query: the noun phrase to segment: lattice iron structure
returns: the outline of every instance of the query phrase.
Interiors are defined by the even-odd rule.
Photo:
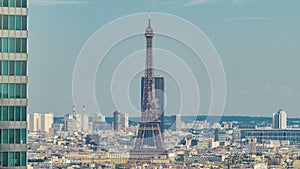
[[[141,115],[138,128],[137,134],[135,140],[133,149],[129,151],[130,155],[130,161],[134,162],[150,161],[157,156],[166,154],[162,134],[160,128],[160,118],[159,120],[156,104],[155,90],[154,63],[153,51],[152,46],[154,34],[150,21],[151,21],[149,16],[148,26],[145,31],[146,43],[146,54],[145,63],[144,82],[142,100]]]

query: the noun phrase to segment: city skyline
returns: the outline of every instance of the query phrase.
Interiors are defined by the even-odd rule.
[[[296,0],[290,3],[280,0],[275,1],[271,4],[266,1],[205,1],[206,3],[199,1],[182,1],[174,2],[170,1],[156,2],[132,2],[125,4],[119,1],[111,2],[86,1],[70,2],[57,1],[53,2],[35,0],[37,1],[29,1],[31,15],[29,28],[31,35],[29,42],[29,49],[33,59],[29,60],[30,64],[29,71],[31,75],[29,88],[30,102],[29,112],[53,112],[58,116],[71,111],[72,102],[71,89],[71,83],[73,70],[77,56],[86,40],[96,31],[103,26],[113,20],[126,15],[148,11],[160,12],[173,14],[186,19],[201,29],[213,43],[221,58],[226,75],[228,92],[224,115],[241,115],[268,116],[279,108],[286,110],[290,117],[297,117],[300,94],[298,86],[300,82],[296,79],[299,66],[298,56],[299,50],[296,45],[299,41],[298,35],[300,22],[297,8],[300,4]],[[201,90],[203,94],[200,115],[207,113],[209,99],[204,99],[210,95],[205,93],[208,85],[205,81]],[[188,65],[199,75],[207,76],[204,68],[198,67],[201,63],[194,65]],[[109,100],[101,113],[107,115],[116,110]],[[170,87],[170,77],[166,81],[166,92],[178,89]],[[135,104],[139,105],[139,89],[131,94],[136,97]],[[107,5],[115,8],[121,12],[112,12],[106,9]],[[143,38],[130,42],[129,47],[143,41]],[[39,95],[45,87],[51,91],[43,96]],[[176,109],[166,111],[166,115],[177,114]],[[113,66],[117,64],[120,58],[111,59]],[[101,80],[97,82],[106,81],[110,78],[101,76]],[[88,23],[89,27],[80,26],[82,22]],[[197,78],[201,83],[209,78]],[[42,63],[48,63],[49,67],[41,67]],[[87,112],[93,113],[95,112],[87,107]],[[190,112],[185,111],[187,115],[195,115]],[[85,16],[79,15],[88,10]],[[96,89],[97,93],[101,93],[101,89]],[[64,25],[72,26],[71,30]],[[107,75],[111,76],[111,72],[107,71]],[[48,28],[49,24],[56,26]],[[49,69],[54,67],[56,72]],[[60,81],[60,83],[51,83],[55,81]],[[99,95],[99,101],[103,101]],[[90,18],[85,21],[84,17]],[[119,51],[114,51],[117,55]],[[47,76],[42,75],[47,72]],[[179,102],[175,100],[173,104]],[[139,86],[139,80],[136,85]]]

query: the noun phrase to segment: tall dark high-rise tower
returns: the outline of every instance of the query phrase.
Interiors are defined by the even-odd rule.
[[[165,153],[164,144],[160,126],[161,122],[157,110],[155,92],[155,83],[154,70],[153,53],[152,44],[154,33],[150,23],[150,16],[149,19],[148,26],[145,31],[146,43],[146,53],[145,64],[144,81],[142,98],[141,117],[139,123],[137,134],[135,139],[134,146],[132,150],[130,150],[130,160],[138,162],[144,161],[148,161],[157,156]]]
[[[163,136],[164,128],[164,78],[162,77],[155,77],[155,85],[154,85],[155,90],[156,104],[157,102],[156,106],[158,117],[159,118],[161,122],[160,123],[160,128]],[[141,107],[143,103],[143,94],[144,90],[143,89],[145,79],[146,78],[142,77],[141,82],[141,87],[142,85],[141,92]]]

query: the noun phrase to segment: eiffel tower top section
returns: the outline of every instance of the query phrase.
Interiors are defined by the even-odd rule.
[[[145,36],[147,37],[148,36],[152,36],[153,38],[154,35],[153,30],[151,26],[151,22],[150,13],[149,15],[148,22],[148,26],[145,31]]]
[[[154,31],[152,27],[151,26],[151,21],[150,14],[149,12],[148,25],[145,31],[146,43],[146,52],[145,63],[145,67],[144,78],[145,76],[143,89],[142,106],[142,112],[140,121],[149,122],[158,120],[157,117],[157,113],[155,95],[155,90],[154,83],[155,85],[154,70],[154,61],[152,43],[153,43]]]

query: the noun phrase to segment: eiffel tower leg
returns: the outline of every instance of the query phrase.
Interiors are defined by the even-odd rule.
[[[163,141],[160,129],[160,123],[158,122],[147,122],[143,123],[140,123],[133,150],[130,151],[130,156],[131,162],[138,161],[150,161],[156,156],[161,154],[165,152],[163,144]]]

